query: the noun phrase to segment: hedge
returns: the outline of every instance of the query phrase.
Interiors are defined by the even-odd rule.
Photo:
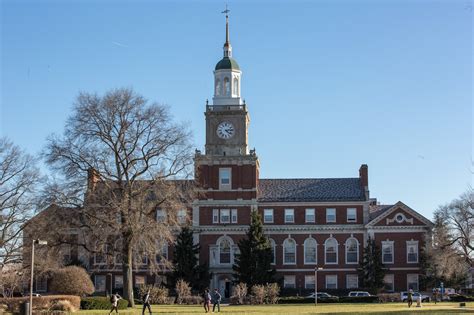
[[[474,296],[456,295],[451,295],[450,297],[449,295],[450,301],[455,302],[469,302],[474,301]]]
[[[80,302],[80,308],[84,310],[109,310],[111,309],[111,305],[110,298],[106,297],[101,297],[95,296],[97,297],[91,297],[83,298]],[[118,309],[127,309],[128,305],[128,301],[121,298],[118,302]]]
[[[378,296],[356,296],[354,297],[344,296],[339,298],[339,302],[344,303],[372,303],[379,302],[380,300]]]
[[[281,304],[295,304],[314,303],[316,299],[312,298],[303,297],[299,297],[293,296],[295,297],[282,297],[280,298],[278,303]],[[318,303],[336,303],[339,301],[336,299],[318,299]]]
[[[68,301],[75,309],[79,309],[81,304],[81,300],[79,296],[67,295],[51,295],[49,296],[33,297],[33,310],[45,310],[49,311],[53,304],[59,301]],[[16,313],[20,312],[20,307],[22,303],[29,302],[29,296],[24,297],[8,298],[0,298],[0,305],[7,305],[9,312]]]

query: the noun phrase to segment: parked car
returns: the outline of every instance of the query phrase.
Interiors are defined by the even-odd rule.
[[[349,292],[348,296],[351,297],[357,297],[370,296],[372,295],[368,292],[364,291],[352,291],[350,292]]]
[[[418,293],[420,292],[413,292],[413,301],[416,301],[421,294],[421,296],[422,302],[430,302],[431,300],[430,296],[422,294]],[[407,291],[403,291],[402,293],[401,291],[401,301],[403,302],[407,302],[408,297],[408,293]]]
[[[337,301],[339,298],[336,296],[331,295],[325,292],[317,292],[317,299],[323,301],[327,301],[332,300]],[[305,297],[307,298],[311,298],[313,299],[315,298],[315,294],[314,292],[309,295]]]

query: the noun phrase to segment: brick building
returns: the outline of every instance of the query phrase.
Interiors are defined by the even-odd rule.
[[[219,288],[227,298],[232,290],[232,266],[238,250],[237,243],[245,234],[249,224],[251,211],[258,211],[262,216],[266,232],[272,244],[274,267],[282,278],[284,287],[313,289],[315,285],[315,268],[323,268],[318,271],[317,285],[319,290],[329,289],[358,288],[357,267],[363,255],[364,244],[370,235],[382,249],[382,261],[388,269],[385,279],[387,290],[396,291],[418,289],[420,268],[420,250],[433,225],[430,221],[402,202],[391,205],[380,205],[369,194],[369,177],[367,164],[361,165],[357,177],[345,178],[263,179],[259,177],[260,162],[256,152],[248,149],[249,106],[241,99],[241,71],[237,62],[232,57],[232,49],[229,38],[228,18],[226,16],[226,40],[224,46],[224,56],[217,64],[214,70],[214,95],[212,103],[205,106],[206,140],[204,153],[196,149],[195,159],[195,177],[201,194],[188,212],[191,218],[195,242],[201,245],[200,262],[208,262],[211,275],[211,289]],[[98,292],[121,287],[120,269],[108,269],[98,257],[90,257],[87,262]],[[158,282],[157,276],[147,274],[145,261],[142,266],[138,266],[134,275],[134,285]],[[164,249],[171,260],[171,247]],[[75,255],[87,255],[76,250]]]

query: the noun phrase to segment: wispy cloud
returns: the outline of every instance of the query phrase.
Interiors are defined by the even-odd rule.
[[[114,41],[111,43],[119,47],[128,47],[128,46],[119,42]]]

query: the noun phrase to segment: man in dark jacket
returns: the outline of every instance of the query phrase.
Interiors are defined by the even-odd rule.
[[[146,308],[148,308],[149,314],[152,314],[150,302],[150,288],[145,295],[144,295],[142,299],[143,303],[142,315],[146,314],[145,313]]]
[[[214,288],[213,299],[213,312],[215,312],[216,305],[217,305],[218,311],[219,313],[220,311],[221,294],[218,291],[217,287],[215,290]]]

